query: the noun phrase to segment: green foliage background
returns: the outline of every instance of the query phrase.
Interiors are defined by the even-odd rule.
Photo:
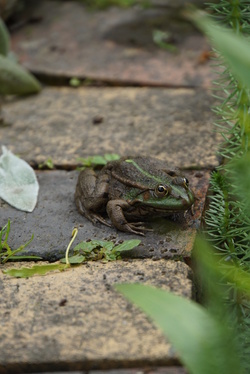
[[[250,12],[249,1],[234,0],[230,1],[221,0],[217,3],[211,3],[210,8],[217,25],[222,24],[227,28],[220,31],[215,26],[211,31],[201,19],[197,20],[200,27],[206,32],[213,42],[218,58],[215,59],[215,70],[218,77],[215,83],[214,94],[220,103],[213,109],[217,115],[216,127],[224,139],[218,152],[223,161],[220,167],[212,174],[211,185],[210,205],[206,215],[206,227],[208,238],[214,249],[221,269],[227,264],[231,264],[249,274],[250,268],[250,186],[250,146],[249,142],[250,124],[250,45],[247,41],[250,34]],[[240,355],[242,364],[246,372],[250,371],[249,349],[250,343],[250,309],[249,294],[243,291],[232,278],[228,282],[228,277],[223,273],[216,283],[223,285],[222,296],[230,317],[228,323],[235,327],[240,345]],[[229,273],[233,270],[229,269]]]
[[[250,372],[250,358],[249,354],[250,338],[250,275],[249,270],[250,248],[250,148],[249,144],[250,120],[250,49],[249,34],[250,12],[249,1],[222,1],[211,6],[216,22],[212,21],[199,11],[191,15],[191,19],[208,35],[216,49],[215,67],[219,77],[215,83],[215,95],[220,103],[214,110],[218,119],[216,125],[224,140],[218,153],[224,161],[212,175],[211,187],[210,206],[206,216],[206,236],[210,241],[197,240],[194,253],[196,264],[196,273],[202,286],[201,293],[205,309],[192,302],[177,297],[166,292],[139,285],[121,285],[116,288],[147,313],[163,331],[177,350],[183,363],[191,374],[233,374]],[[217,26],[221,24],[225,27]]]

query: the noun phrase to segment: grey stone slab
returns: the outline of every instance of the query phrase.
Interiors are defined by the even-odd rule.
[[[214,131],[211,107],[214,102],[210,92],[203,90],[185,89],[129,88],[83,88],[79,89],[63,88],[45,88],[39,95],[20,99],[13,99],[3,105],[2,114],[7,125],[0,125],[0,145],[5,144],[15,153],[29,162],[39,163],[51,158],[57,166],[71,167],[77,164],[77,157],[85,157],[96,154],[115,153],[122,155],[136,154],[140,155],[155,156],[165,160],[169,165],[187,168],[210,168],[218,165],[216,153],[221,137]],[[99,121],[95,120],[99,115]]]
[[[35,73],[53,78],[60,77],[70,78],[74,76],[118,84],[124,83],[129,84],[169,86],[210,86],[212,79],[211,69],[209,59],[203,58],[203,54],[210,50],[204,37],[197,32],[193,27],[180,17],[182,7],[172,9],[172,6],[149,9],[137,7],[130,9],[120,9],[114,8],[103,11],[88,11],[81,2],[63,1],[36,1],[33,18],[39,19],[39,22],[26,25],[12,34],[12,47],[24,65]],[[178,48],[176,53],[156,47],[153,41],[153,33],[155,29],[166,30],[170,36],[168,42]]]
[[[190,273],[188,266],[181,262],[168,261],[164,260],[154,261],[148,259],[144,260],[118,261],[105,264],[94,262],[62,272],[58,272],[41,277],[37,276],[27,279],[18,279],[12,278],[0,272],[0,288],[1,292],[0,303],[0,373],[13,373],[78,370],[103,369],[166,365],[172,365],[178,362],[176,354],[162,334],[149,320],[145,315],[114,291],[112,286],[116,283],[133,283],[137,282],[157,286],[187,298],[191,298],[192,283],[189,279]],[[13,267],[13,264],[7,264],[3,267]]]
[[[186,173],[196,197],[194,215],[187,214],[185,219],[181,217],[177,220],[166,218],[152,221],[148,224],[155,231],[146,233],[145,237],[121,232],[101,224],[94,225],[88,220],[77,212],[74,202],[74,194],[77,176],[78,172],[54,171],[42,171],[37,173],[40,186],[38,202],[35,210],[31,213],[19,211],[0,200],[0,226],[6,224],[9,218],[11,222],[11,229],[8,242],[11,248],[15,249],[29,240],[33,233],[34,239],[25,250],[26,254],[41,256],[44,260],[54,261],[63,257],[68,244],[71,238],[71,234],[74,227],[78,227],[79,232],[74,244],[84,241],[97,239],[102,240],[111,240],[118,244],[127,239],[137,238],[141,240],[141,244],[136,248],[126,253],[127,258],[173,258],[181,256],[190,256],[197,228],[199,228],[200,221],[204,206],[209,177],[209,172],[186,171]]]

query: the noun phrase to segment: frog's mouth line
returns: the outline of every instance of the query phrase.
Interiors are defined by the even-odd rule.
[[[183,211],[191,209],[191,208],[194,203],[190,205],[190,202],[181,197],[174,194],[173,194],[166,196],[162,197],[162,199],[174,198],[182,203],[179,207],[173,207],[175,208],[170,207],[169,210],[166,206],[162,207],[148,204],[146,210],[153,209],[160,212],[162,211],[173,212]],[[152,189],[147,188],[137,193],[136,197],[143,195],[143,200],[147,202],[150,198],[152,196],[156,197],[151,194],[155,191]],[[133,205],[138,203],[138,205],[142,203],[142,202],[139,198],[138,201],[135,197],[130,203]],[[157,201],[161,201],[161,197],[157,197]],[[185,208],[186,205],[186,210]]]
[[[140,205],[141,201],[138,201],[138,205],[135,201],[133,205],[132,203],[134,209],[138,208],[142,213],[142,211],[148,214],[149,213],[161,213],[161,215],[164,215],[178,213],[183,212],[185,213],[189,211],[193,211],[193,204],[185,209],[183,209],[183,206],[181,206],[177,208],[172,208],[168,209],[164,207],[165,208],[156,207],[148,205],[146,206],[142,206]]]

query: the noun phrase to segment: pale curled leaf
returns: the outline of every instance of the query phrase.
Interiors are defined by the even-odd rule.
[[[37,200],[38,195],[39,187],[35,173],[33,169],[23,160],[14,155],[13,153],[3,146],[2,149],[2,154],[0,158],[0,198],[1,198],[14,207],[20,210],[31,212],[34,210]]]

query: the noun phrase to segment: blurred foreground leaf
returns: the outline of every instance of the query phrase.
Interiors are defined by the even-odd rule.
[[[209,18],[205,13],[198,11],[189,14],[190,18],[194,21],[201,30],[206,33],[209,38],[210,38],[212,43],[224,58],[226,62],[229,66],[232,72],[242,84],[244,86],[250,87],[250,44],[248,40],[240,35],[236,35],[232,30],[218,25]]]
[[[9,52],[10,42],[9,34],[4,22],[3,21],[0,16],[0,55],[7,56]]]
[[[163,332],[173,345],[179,354],[181,360],[189,371],[190,374],[231,374],[242,373],[239,360],[234,342],[234,337],[232,332],[220,321],[216,320],[206,309],[191,301],[167,292],[163,290],[138,284],[131,285],[125,284],[123,285],[117,285],[115,288],[144,311],[149,316],[153,319],[156,324]]]
[[[40,91],[41,87],[37,79],[33,76],[26,70],[15,62],[11,60],[7,57],[0,55],[0,94],[5,95],[23,95],[27,94],[36,93]]]

